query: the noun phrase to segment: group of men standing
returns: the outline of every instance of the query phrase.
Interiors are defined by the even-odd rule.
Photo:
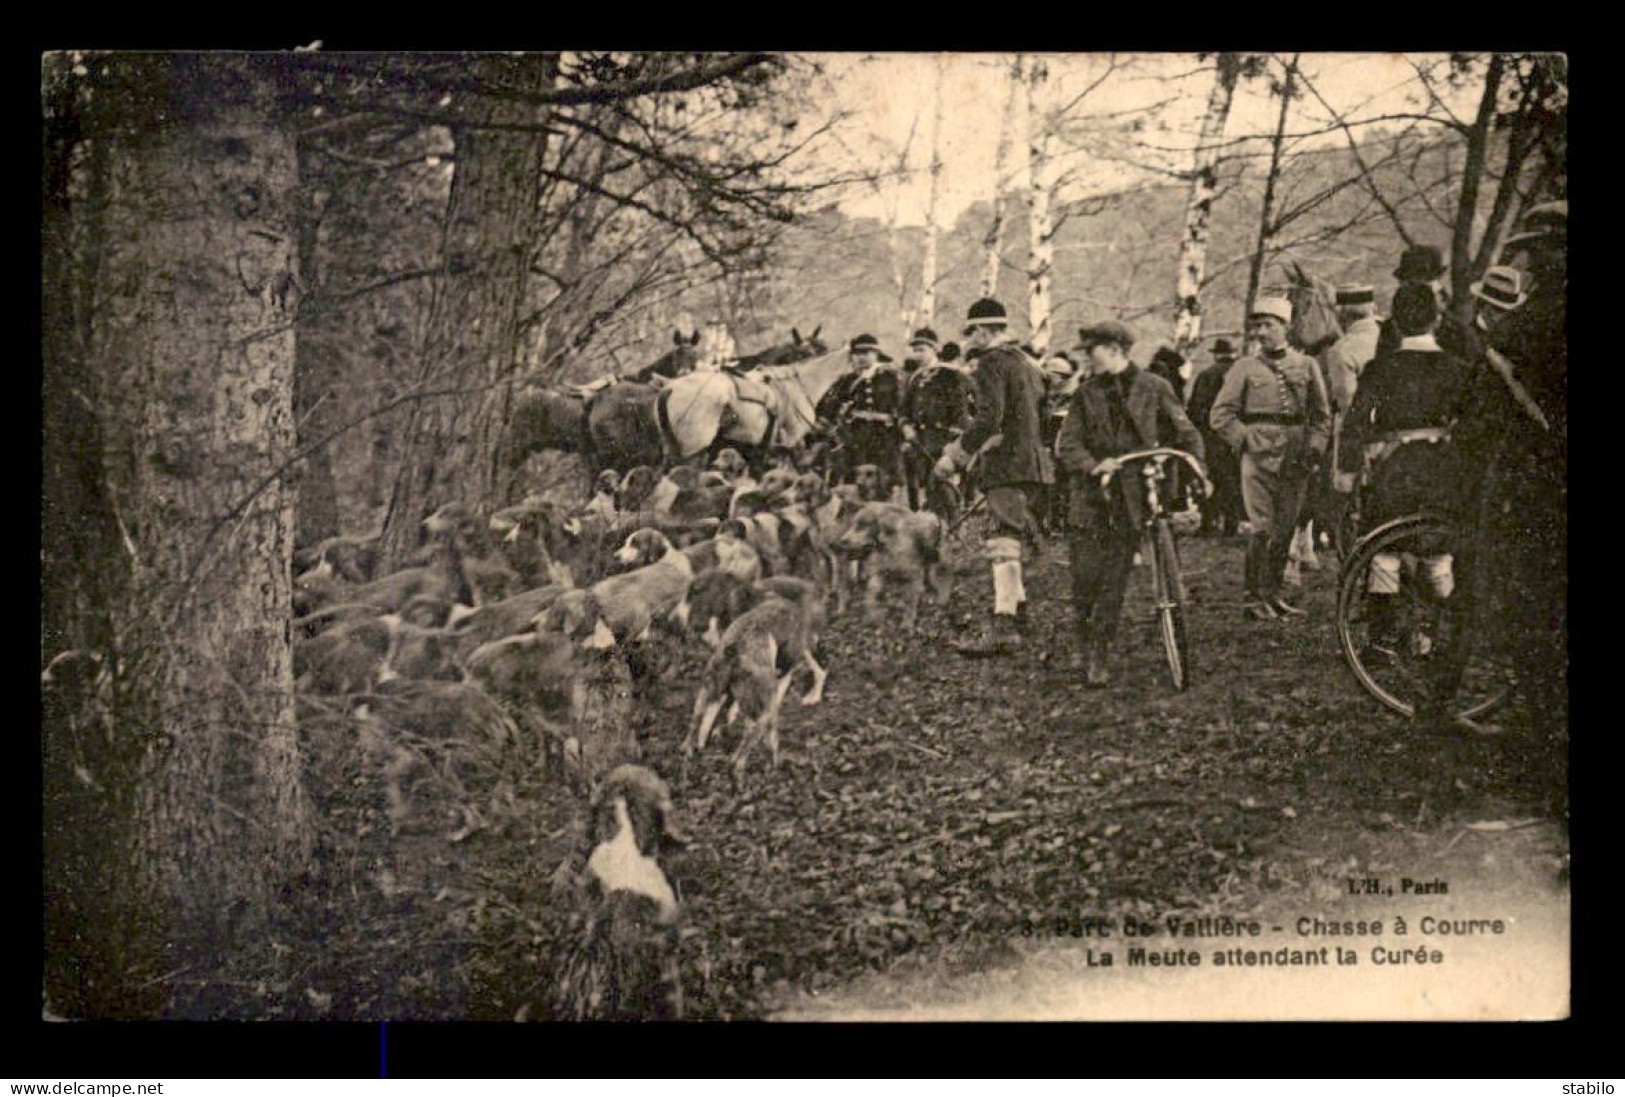
[[[1005,308],[991,297],[975,301],[966,314],[964,363],[942,363],[936,333],[921,329],[910,340],[911,370],[890,369],[877,340],[865,334],[850,344],[855,373],[820,405],[820,415],[845,422],[845,452],[838,478],[860,463],[877,464],[910,488],[910,505],[922,504],[916,488],[954,483],[974,464],[985,497],[984,552],[992,573],[993,611],[987,630],[954,645],[965,656],[991,656],[1021,651],[1029,630],[1024,569],[1040,546],[1040,513],[1060,512],[1067,531],[1077,634],[1077,661],[1088,686],[1108,685],[1110,649],[1143,526],[1143,490],[1138,477],[1108,477],[1124,454],[1159,446],[1183,449],[1211,470],[1213,493],[1203,502],[1204,528],[1219,533],[1246,531],[1243,614],[1259,622],[1305,613],[1286,591],[1291,549],[1301,512],[1322,481],[1328,498],[1344,502],[1358,477],[1370,482],[1361,510],[1366,525],[1420,509],[1437,509],[1467,522],[1462,499],[1476,497],[1468,472],[1480,457],[1433,448],[1463,412],[1485,339],[1506,342],[1525,358],[1562,359],[1532,364],[1538,383],[1561,399],[1566,367],[1561,328],[1566,279],[1552,254],[1566,245],[1566,205],[1555,219],[1536,209],[1529,218],[1560,223],[1513,237],[1523,268],[1495,267],[1472,290],[1481,303],[1476,331],[1465,331],[1445,307],[1442,258],[1434,247],[1410,247],[1401,258],[1390,318],[1378,322],[1374,288],[1343,286],[1335,297],[1343,333],[1319,361],[1289,347],[1294,305],[1284,297],[1262,297],[1245,320],[1250,353],[1240,355],[1227,338],[1214,342],[1214,364],[1195,378],[1186,405],[1178,355],[1161,355],[1143,370],[1129,359],[1136,337],[1125,324],[1109,320],[1080,330],[1081,367],[1051,357],[1049,373],[1012,335]],[[917,399],[928,376],[948,369],[967,397],[927,421]],[[1374,569],[1371,581],[1380,617],[1382,585],[1395,581]],[[1452,581],[1446,561],[1438,593],[1447,597]],[[1531,262],[1540,298],[1528,295]],[[1517,308],[1523,323],[1504,321]]]

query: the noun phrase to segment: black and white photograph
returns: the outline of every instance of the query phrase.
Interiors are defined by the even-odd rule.
[[[1568,57],[1544,52],[362,52],[291,40],[282,51],[49,49],[41,63],[41,723],[45,1021],[425,1022],[1368,1021],[1560,1020],[1571,1015],[1566,349]]]

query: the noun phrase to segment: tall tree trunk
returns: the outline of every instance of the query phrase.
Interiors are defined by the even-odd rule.
[[[1002,265],[1003,238],[1009,203],[1007,193],[1011,178],[1015,133],[1017,129],[1016,110],[1020,97],[1019,58],[1007,71],[1008,88],[1001,115],[994,176],[994,188],[991,201],[992,219],[983,240],[984,260],[979,296],[996,297]]]
[[[385,521],[381,566],[400,566],[419,544],[421,522],[436,506],[455,499],[471,505],[507,503],[513,480],[500,463],[502,429],[523,362],[520,331],[525,312],[527,279],[536,219],[537,182],[546,140],[539,132],[492,127],[540,123],[536,108],[505,99],[477,96],[469,106],[469,124],[454,129],[455,166],[445,225],[441,273],[428,320],[418,380],[425,393],[446,393],[413,403],[404,438],[405,450]],[[542,90],[551,87],[557,68],[556,55],[491,56],[475,61],[476,76],[483,81]]]
[[[297,467],[296,544],[309,545],[341,533],[339,493],[334,472],[331,436],[340,424],[339,378],[335,355],[320,348],[320,340],[306,338],[302,323],[297,330],[294,392],[297,444],[303,456]],[[301,306],[312,301],[322,280],[318,271],[318,241],[326,190],[317,180],[306,180],[299,190],[299,206],[297,212],[297,257],[302,285]]]
[[[1273,250],[1279,226],[1274,215],[1275,196],[1278,184],[1283,154],[1284,136],[1295,88],[1296,71],[1300,54],[1295,54],[1287,66],[1281,90],[1281,106],[1276,127],[1271,140],[1271,155],[1261,207],[1259,236],[1249,269],[1249,278],[1242,321],[1244,327],[1256,301],[1264,269]]]
[[[41,666],[49,666],[66,652],[92,652],[80,664],[89,670],[67,689],[53,681],[42,685],[44,976],[47,1009],[69,1018],[150,1015],[147,1001],[122,1002],[130,987],[127,968],[141,953],[131,939],[135,888],[128,875],[134,773],[140,752],[113,753],[119,743],[101,712],[105,698],[97,683],[100,669],[112,666],[114,594],[127,577],[101,463],[104,446],[96,401],[97,383],[90,358],[90,288],[96,284],[105,226],[82,213],[105,203],[102,142],[87,139],[83,90],[71,75],[72,57],[59,53],[44,58],[45,120],[42,184],[42,439]],[[105,781],[112,770],[126,778],[116,786]],[[81,772],[100,778],[94,785],[76,776]]]
[[[1216,192],[1220,145],[1223,139],[1241,67],[1241,55],[1225,51],[1217,55],[1215,80],[1201,128],[1193,166],[1177,275],[1175,320],[1173,336],[1174,349],[1188,357],[1200,339],[1202,324],[1201,291],[1209,238],[1212,208]]]
[[[267,62],[243,55],[106,55],[95,61],[96,144],[104,192],[75,213],[102,242],[82,366],[47,378],[47,389],[80,383],[65,395],[80,407],[62,425],[96,447],[50,457],[70,466],[103,529],[70,561],[74,535],[46,525],[46,556],[102,585],[100,603],[72,606],[63,639],[101,638],[110,680],[93,707],[105,734],[100,741],[51,742],[84,729],[72,718],[46,722],[47,755],[78,758],[80,786],[99,792],[104,812],[72,823],[99,829],[81,840],[102,845],[103,880],[58,879],[62,890],[107,889],[130,958],[100,958],[101,985],[60,988],[84,1008],[144,1012],[164,973],[146,965],[209,969],[224,956],[275,964],[264,948],[279,885],[306,865],[311,820],[299,787],[289,633],[293,498],[285,480],[294,445],[295,151]],[[107,927],[79,927],[91,942],[109,943]],[[49,411],[65,409],[60,394],[47,397]],[[83,868],[72,860],[46,873]]]
[[[1492,55],[1488,63],[1483,91],[1473,124],[1468,130],[1461,186],[1452,235],[1450,259],[1453,306],[1464,323],[1471,320],[1470,286],[1473,279],[1472,237],[1478,210],[1479,197],[1488,157],[1490,139],[1497,115],[1498,96],[1505,69],[1506,56],[1498,53]]]
[[[930,327],[934,323],[938,257],[940,179],[942,174],[941,137],[944,109],[944,80],[946,61],[945,55],[938,58],[935,87],[935,102],[929,194],[926,215],[920,310],[918,324],[923,327]]]
[[[1048,349],[1051,321],[1054,228],[1051,213],[1055,185],[1054,174],[1052,121],[1047,110],[1048,69],[1042,58],[1029,57],[1026,66],[1026,84],[1028,96],[1029,206],[1029,255],[1028,280],[1029,345],[1042,356]]]

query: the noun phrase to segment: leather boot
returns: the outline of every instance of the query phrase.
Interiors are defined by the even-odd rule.
[[[1017,604],[1016,614],[1014,619],[1016,630],[1023,639],[1031,639],[1033,634],[1032,618],[1029,612],[1029,603],[1024,600]]]

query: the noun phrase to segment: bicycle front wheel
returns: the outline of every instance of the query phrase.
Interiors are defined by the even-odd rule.
[[[1188,688],[1190,677],[1189,649],[1184,610],[1185,597],[1176,543],[1167,518],[1157,518],[1153,524],[1150,536],[1154,594],[1160,632],[1174,688],[1181,691]]]

